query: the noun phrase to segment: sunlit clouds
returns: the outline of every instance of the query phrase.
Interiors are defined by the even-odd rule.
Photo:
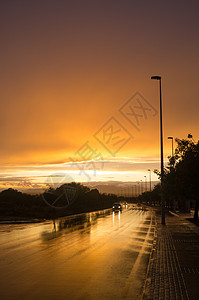
[[[198,37],[198,2],[190,4],[186,1],[181,1],[178,5],[170,1],[163,3],[145,1],[141,3],[133,1],[81,1],[40,1],[17,2],[1,4],[0,20],[2,30],[1,39],[1,64],[0,87],[1,91],[0,132],[1,143],[0,152],[1,188],[22,185],[32,188],[40,188],[51,174],[62,172],[70,175],[76,181],[137,181],[147,174],[147,169],[159,168],[159,97],[157,83],[150,80],[152,74],[162,75],[164,138],[164,156],[166,161],[171,152],[171,143],[167,140],[167,136],[183,138],[190,132],[197,140],[198,128],[198,52],[199,48]],[[141,94],[152,109],[146,111],[147,117],[135,102],[133,106],[141,124],[136,128],[121,112],[121,108],[137,93]],[[108,128],[103,127],[113,117],[120,129],[109,147],[105,130],[116,130],[111,123]],[[89,158],[77,154],[86,142],[95,154]],[[99,155],[105,162],[103,168],[99,167]],[[97,169],[91,167],[91,159],[97,164]],[[100,132],[100,136],[102,140],[96,139],[96,132]],[[90,176],[94,171],[96,176]]]

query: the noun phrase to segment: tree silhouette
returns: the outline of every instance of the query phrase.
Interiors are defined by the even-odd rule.
[[[194,218],[198,219],[199,192],[199,141],[195,142],[192,135],[190,133],[187,139],[182,139],[176,138],[177,147],[176,147],[174,156],[169,158],[169,165],[165,170],[163,184],[163,188],[166,198],[170,200],[166,203],[171,206],[171,204],[169,201],[173,202],[172,200],[178,199],[179,205],[184,207],[187,206],[188,201],[193,200],[195,201],[195,207]],[[156,174],[160,175],[158,171],[156,169]]]

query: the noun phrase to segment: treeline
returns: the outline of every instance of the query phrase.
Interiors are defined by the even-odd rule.
[[[5,190],[0,193],[0,215],[3,219],[13,217],[17,219],[20,218],[45,219],[57,218],[57,217],[80,213],[104,209],[112,207],[113,203],[122,199],[113,194],[102,194],[96,189],[90,190],[89,188],[78,183],[73,182],[73,183],[64,184],[56,189],[50,188],[40,195],[32,195],[21,192],[10,188],[10,189]]]
[[[174,211],[177,209],[183,211],[189,211],[191,206],[194,210],[194,218],[198,219],[199,191],[199,141],[196,142],[190,133],[186,139],[181,139],[177,138],[175,139],[177,146],[174,152],[174,155],[169,157],[169,164],[164,170],[162,189],[160,184],[157,185],[152,192],[153,193],[148,192],[139,197],[141,201],[151,203],[160,204],[161,198],[161,192],[163,193],[165,201],[166,206]],[[154,171],[160,177],[161,173],[157,170]]]

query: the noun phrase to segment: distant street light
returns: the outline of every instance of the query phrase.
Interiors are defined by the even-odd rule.
[[[145,176],[145,192],[147,192],[147,176],[145,174],[144,178]]]
[[[150,193],[151,191],[151,169],[148,169],[149,174],[150,188]]]
[[[140,186],[141,194],[141,196],[143,191],[142,190],[142,180],[140,180]]]
[[[175,164],[175,162],[173,158],[174,154],[173,145],[173,137],[169,136],[168,139],[172,140],[172,159],[171,162],[173,168]],[[176,201],[174,197],[173,202],[173,211],[175,214],[176,210]]]
[[[161,157],[161,208],[162,224],[165,225],[165,203],[163,193],[163,186],[164,170],[163,153],[163,132],[162,111],[162,100],[161,83],[161,76],[152,76],[151,79],[153,80],[157,80],[159,81],[160,95],[160,139]]]
[[[168,139],[172,140],[172,158],[174,153],[173,148],[173,137],[169,136]]]
[[[150,206],[152,204],[151,197],[151,169],[148,169],[149,175],[150,189]]]
[[[140,192],[140,186],[138,181],[137,183],[137,193],[138,191],[137,195],[139,198]]]

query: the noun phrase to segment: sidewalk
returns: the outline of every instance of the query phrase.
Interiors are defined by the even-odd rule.
[[[190,214],[175,215],[169,214],[166,217],[166,225],[161,225],[159,214],[156,218],[157,224],[156,225],[157,230],[149,263],[145,287],[142,299],[182,299],[199,300],[199,227],[185,219],[190,218]]]

